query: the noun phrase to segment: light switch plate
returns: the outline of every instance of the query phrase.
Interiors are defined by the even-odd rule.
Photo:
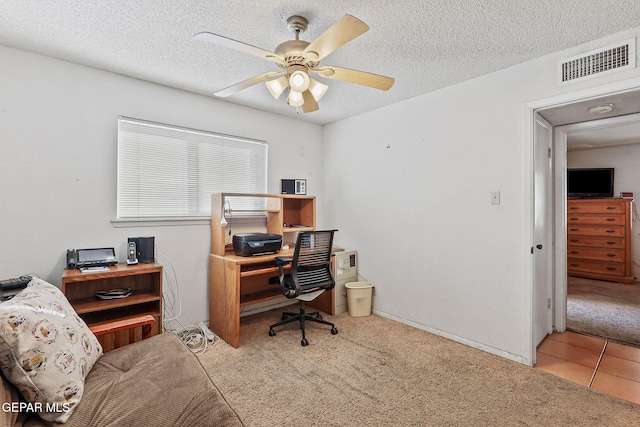
[[[500,191],[495,191],[491,192],[491,204],[494,205],[500,205]]]

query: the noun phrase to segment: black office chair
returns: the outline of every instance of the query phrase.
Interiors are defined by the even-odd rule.
[[[270,326],[269,335],[276,336],[274,328],[286,324],[299,321],[302,334],[301,345],[306,347],[309,343],[305,336],[305,321],[310,321],[331,326],[331,334],[336,335],[338,331],[334,324],[323,319],[319,312],[305,313],[304,303],[313,300],[326,291],[334,288],[335,282],[331,272],[330,262],[333,237],[335,230],[319,231],[302,232],[298,234],[293,258],[281,257],[275,258],[279,268],[279,281],[283,294],[288,298],[297,298],[300,302],[300,313],[283,313],[281,321]],[[290,274],[285,275],[284,267],[291,262]]]

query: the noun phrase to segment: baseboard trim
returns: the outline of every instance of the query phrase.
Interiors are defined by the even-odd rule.
[[[450,340],[493,354],[518,363],[524,364],[528,366],[532,366],[532,362],[519,355],[515,354],[471,340],[433,328],[423,324],[413,321],[388,313],[373,309],[372,312],[377,315],[399,322]]]

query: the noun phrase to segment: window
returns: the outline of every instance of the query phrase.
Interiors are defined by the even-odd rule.
[[[254,193],[266,193],[267,179],[267,143],[260,141],[133,119],[119,116],[118,123],[118,158],[117,219],[155,218],[210,217],[211,194],[221,192]]]

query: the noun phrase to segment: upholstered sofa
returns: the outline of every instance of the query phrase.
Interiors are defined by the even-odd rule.
[[[22,302],[19,297],[12,305],[0,303],[0,365],[2,372],[0,426],[40,426],[61,425],[73,427],[100,426],[243,426],[242,422],[226,401],[196,357],[175,334],[165,333],[119,348],[104,354],[96,338],[82,326],[86,327],[57,288],[43,282],[28,286]],[[45,377],[47,368],[55,371],[51,376],[63,370],[67,384],[74,374],[71,368],[77,366],[90,371],[77,374],[84,380],[79,386],[63,388],[62,403],[56,401],[56,387],[51,385],[52,380]],[[38,350],[39,357],[32,357],[34,344],[58,345],[52,339],[60,342],[64,349],[68,348],[69,337],[81,343],[82,355],[69,355],[74,350],[54,351],[55,355]],[[25,301],[40,314],[65,313],[63,317],[68,323],[64,326],[45,322],[37,317],[32,318],[15,314],[25,312]],[[26,347],[30,353],[28,364],[22,356]],[[27,335],[33,342],[19,348]],[[26,379],[15,375],[19,370]],[[13,334],[20,343],[13,342]],[[34,366],[33,359],[41,362]],[[54,302],[47,302],[47,298],[53,298]],[[38,299],[43,290],[44,298]]]

